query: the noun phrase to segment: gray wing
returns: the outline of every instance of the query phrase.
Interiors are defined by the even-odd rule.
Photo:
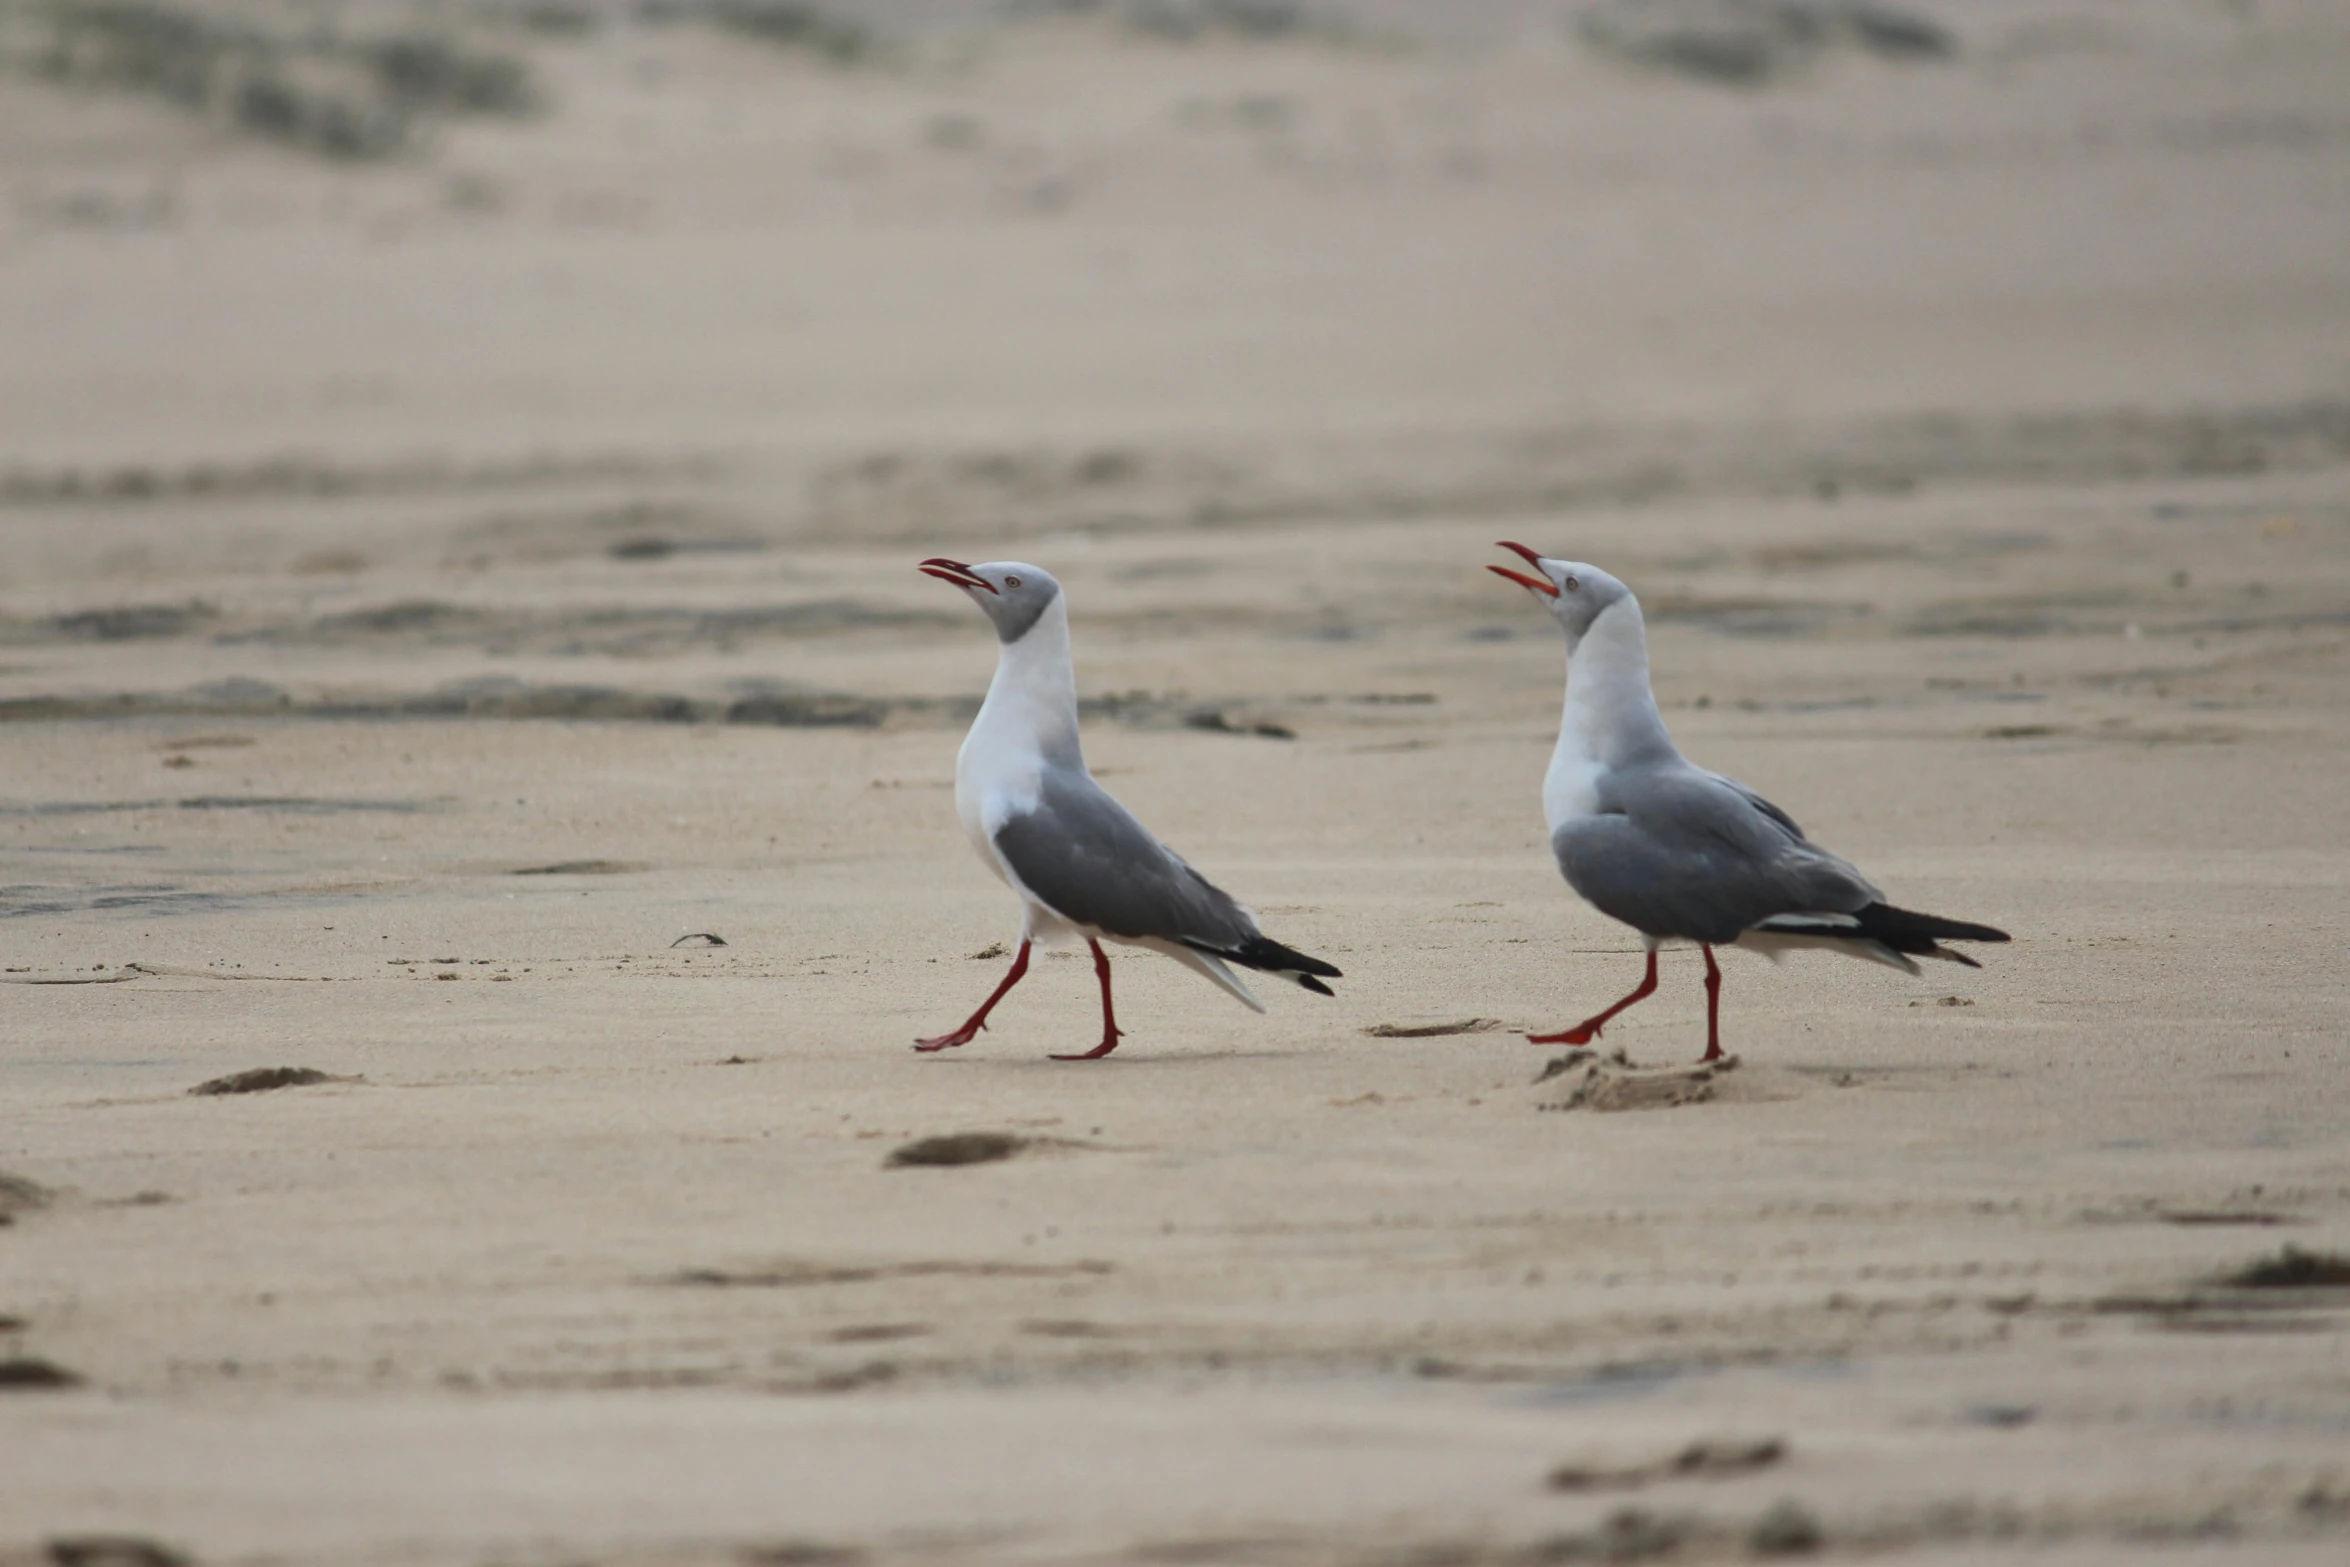
[[[1703,776],[1727,787],[1799,841],[1807,841],[1802,828],[1783,810],[1747,786],[1718,773],[1704,772]]]
[[[1048,769],[1036,810],[1007,820],[994,835],[994,844],[1021,884],[1054,912],[1075,923],[1128,939],[1153,937],[1225,950],[1235,950],[1257,934],[1254,922],[1238,904],[1163,845],[1088,775],[1072,770]]]
[[[1612,774],[1602,785],[1599,813],[1565,823],[1553,837],[1553,851],[1570,886],[1602,912],[1651,935],[1725,944],[1775,914],[1855,912],[1882,896],[1852,866],[1806,840],[1790,818],[1744,787],[1683,764]]]

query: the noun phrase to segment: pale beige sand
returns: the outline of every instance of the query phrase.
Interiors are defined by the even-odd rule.
[[[48,1190],[0,1232],[0,1352],[71,1370],[80,1388],[0,1392],[0,1561],[76,1534],[137,1534],[212,1562],[1358,1561],[1741,1557],[1788,1500],[1840,1551],[1924,1562],[2340,1561],[2350,1526],[2350,1294],[2213,1284],[2284,1246],[2350,1253],[2344,952],[2350,844],[2350,34],[2320,6],[1984,6],[1960,65],[1904,72],[1850,59],[1768,94],[1728,95],[1597,66],[1540,19],[1510,47],[1150,46],[1082,25],[998,34],[965,60],[844,74],[670,35],[549,49],[565,108],[532,126],[462,131],[421,165],[350,173],[189,132],[157,109],[0,83],[0,474],[0,1083],[0,1171]],[[2014,930],[1980,972],[1730,957],[1724,1029],[1743,1061],[1711,1102],[1626,1114],[1561,1111],[1517,1029],[1570,1023],[1630,987],[1638,944],[1570,897],[1545,856],[1537,795],[1559,695],[1549,624],[1482,567],[1505,536],[1606,563],[1650,604],[1660,701],[1688,752],[1759,787],[1909,904]],[[952,750],[993,648],[966,604],[910,567],[936,551],[1043,561],[1070,589],[1093,766],[1170,843],[1347,976],[1335,1001],[1281,988],[1259,1018],[1153,957],[1118,962],[1124,1047],[1092,1066],[1043,1059],[1095,1037],[1091,974],[1053,956],[955,1058],[911,1054],[994,984],[1016,915],[952,821]],[[1590,1492],[1547,1487],[1560,1463],[1635,1470],[1707,1437],[1784,1439],[1774,1466]],[[1704,1029],[1695,955],[1669,955],[1664,991],[1607,1032],[1645,1067],[1694,1058]],[[1037,1139],[1008,1163],[889,1169],[902,1141],[974,1129]],[[159,185],[176,218],[99,226],[63,196]],[[245,1097],[189,1097],[200,1080],[281,1065],[339,1080]],[[982,122],[977,149],[925,140],[942,113]],[[453,171],[490,182],[495,208],[448,204]],[[1480,1018],[1508,1029],[1370,1037]]]

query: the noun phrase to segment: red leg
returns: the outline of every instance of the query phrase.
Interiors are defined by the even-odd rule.
[[[1052,1055],[1054,1060],[1091,1060],[1105,1057],[1116,1048],[1122,1032],[1116,1026],[1112,1004],[1110,961],[1097,941],[1089,938],[1088,944],[1093,954],[1095,970],[1100,984],[1104,1017],[1104,1038],[1098,1046],[1089,1052]]]
[[[1028,967],[1031,943],[1024,938],[1009,972],[995,990],[960,1028],[949,1034],[918,1040],[914,1047],[918,1052],[929,1053],[966,1044],[985,1027],[985,1020],[993,1008],[1024,975]]]
[[[1723,1056],[1719,1041],[1718,1014],[1722,979],[1711,945],[1700,944],[1706,967],[1705,987],[1708,999],[1708,1047],[1700,1063],[1716,1061]]]
[[[1566,1044],[1583,1046],[1598,1037],[1604,1024],[1620,1013],[1653,993],[1658,985],[1658,953],[1653,948],[1648,952],[1644,978],[1638,988],[1603,1012],[1557,1034],[1526,1036],[1529,1042],[1539,1045]]]

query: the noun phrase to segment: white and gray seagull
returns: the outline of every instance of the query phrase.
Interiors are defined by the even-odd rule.
[[[1979,966],[1972,958],[1939,944],[1946,940],[2007,942],[2001,930],[1896,908],[1849,863],[1810,842],[1789,815],[1742,784],[1687,762],[1668,736],[1650,688],[1644,620],[1637,600],[1625,583],[1589,564],[1544,557],[1522,544],[1503,542],[1539,575],[1493,565],[1488,569],[1527,588],[1565,629],[1568,671],[1560,734],[1544,784],[1543,800],[1553,853],[1569,886],[1601,912],[1639,931],[1648,955],[1641,985],[1608,1009],[1560,1033],[1527,1035],[1533,1044],[1587,1044],[1617,1015],[1657,989],[1658,948],[1669,939],[1695,942],[1704,954],[1709,1015],[1706,1061],[1719,1059],[1720,972],[1712,948],[1736,944],[1775,958],[1791,948],[1825,947],[1919,974],[1915,956]]]
[[[1253,915],[1162,844],[1094,780],[1082,758],[1066,599],[1053,576],[1018,561],[971,564],[931,557],[918,569],[964,590],[991,618],[1001,643],[997,671],[956,762],[956,804],[964,830],[983,862],[1021,896],[1025,917],[1022,939],[1008,975],[971,1017],[952,1033],[917,1041],[917,1051],[934,1052],[966,1044],[981,1031],[991,1010],[1026,973],[1032,944],[1073,935],[1086,939],[1101,989],[1104,1037],[1095,1049],[1054,1059],[1097,1059],[1111,1054],[1119,1041],[1104,939],[1159,952],[1212,980],[1256,1012],[1266,1009],[1227,964],[1268,972],[1325,996],[1339,969],[1264,937]]]

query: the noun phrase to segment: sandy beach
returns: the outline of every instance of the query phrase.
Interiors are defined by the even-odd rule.
[[[334,37],[429,29],[527,74],[510,110],[422,113],[385,152],[328,153],[43,54],[47,13],[0,12],[0,800],[0,1564],[703,1567],[707,1564],[1515,1564],[1820,1556],[1927,1563],[2339,1563],[2350,1543],[2350,238],[2350,18],[2316,1],[1913,4],[1943,45],[1905,55],[1831,29],[1729,82],[1603,47],[1577,6],[873,6],[852,35],[753,36],[693,7],[352,4]],[[1527,1045],[1631,988],[1640,941],[1573,898],[1549,859],[1539,798],[1563,675],[1557,630],[1486,566],[1501,538],[1606,566],[1643,597],[1660,707],[1686,753],[1763,791],[1902,903],[2011,930],[1979,970],[1725,956],[1728,1069],[1705,1078],[1699,957],[1681,949],[1593,1064]],[[938,554],[1042,563],[1069,593],[1089,761],[1106,786],[1281,939],[1344,969],[1333,1000],[1267,982],[1259,1017],[1157,956],[1118,953],[1119,1051],[1073,1065],[1099,1025],[1084,949],[1051,951],[967,1049],[916,1056],[999,980],[1020,916],[955,823],[954,753],[995,662],[983,619],[914,563]],[[906,1166],[897,1149],[953,1133],[1001,1133],[1010,1158]],[[302,43],[304,83],[375,58]],[[278,1067],[304,1079],[256,1092],[190,1090]]]

